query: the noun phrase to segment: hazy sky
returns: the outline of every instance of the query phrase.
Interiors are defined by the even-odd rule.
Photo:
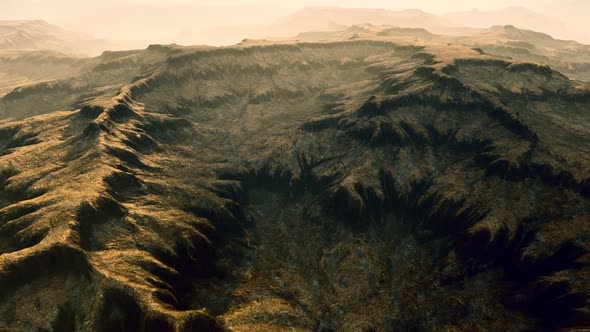
[[[213,1],[197,0],[0,0],[0,4],[3,9],[14,7],[28,8],[35,11],[35,7],[52,7],[56,6],[66,15],[85,7],[89,8],[128,3],[142,5],[183,5],[208,7],[223,6],[261,6],[291,9],[312,6],[332,6],[356,8],[374,8],[399,9],[416,8],[439,14],[454,11],[461,11],[475,9],[485,10],[498,9],[510,6],[524,6],[540,12],[555,13],[555,9],[568,9],[566,7],[578,7],[590,1],[584,0],[565,0],[561,1],[551,0],[422,0],[287,0],[217,0]],[[8,15],[1,13],[2,18]],[[581,13],[580,17],[588,13]]]
[[[445,13],[451,11],[478,9],[484,10],[499,9],[510,6],[524,6],[537,11],[552,13],[556,9],[570,6],[572,10],[580,9],[579,6],[588,8],[586,0],[491,0],[372,0],[246,0],[217,0],[213,1],[197,0],[0,0],[0,4],[20,4],[33,6],[46,4],[51,6],[56,5],[68,5],[72,7],[97,6],[95,5],[130,3],[142,5],[185,5],[208,6],[230,6],[261,5],[288,8],[297,8],[309,6],[332,6],[358,8],[377,8],[398,9],[417,8],[436,13]],[[67,11],[66,7],[62,9]]]
[[[461,11],[475,9],[475,8],[483,10],[500,9],[510,6],[524,6],[533,9],[548,9],[550,13],[554,9],[549,7],[562,7],[569,2],[574,3],[578,2],[580,4],[585,1],[529,0],[446,0],[291,0],[287,1],[271,0],[219,0],[215,1],[193,0],[126,0],[130,2],[140,4],[168,4],[172,3],[179,4],[218,5],[225,5],[229,6],[242,5],[275,5],[280,7],[293,8],[312,6],[332,6],[356,8],[376,8],[397,9],[418,8],[427,11],[440,14],[452,11]],[[37,0],[36,2],[46,1],[50,3],[50,0]]]
[[[207,33],[213,29],[220,33],[224,31],[229,35],[236,30],[246,35],[249,27],[262,26],[276,21],[302,7],[321,6],[334,6],[354,8],[379,8],[397,10],[414,8],[437,14],[459,11],[482,10],[496,10],[511,6],[522,6],[560,21],[570,34],[563,34],[572,39],[584,39],[590,29],[587,16],[590,12],[590,0],[450,0],[285,0],[219,0],[213,1],[193,0],[0,0],[0,20],[19,19],[42,19],[70,30],[86,32],[102,38],[114,40],[145,40],[149,38],[151,42],[166,42],[172,40],[193,40],[195,35],[201,35],[203,43],[216,43],[212,38],[207,39]],[[543,31],[543,27],[534,30]],[[223,42],[227,40],[218,36]]]

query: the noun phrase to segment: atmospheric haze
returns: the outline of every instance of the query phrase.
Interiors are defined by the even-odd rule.
[[[345,0],[253,1],[123,0],[0,0],[0,331],[163,331],[256,332],[489,331],[590,331],[590,41],[586,18],[590,0],[535,1]]]
[[[589,24],[584,17],[590,10],[590,2],[579,0],[566,0],[558,2],[549,0],[529,0],[513,1],[505,0],[487,1],[481,0],[469,1],[403,0],[399,1],[371,0],[303,0],[286,2],[273,0],[256,1],[252,0],[197,1],[181,0],[168,1],[160,0],[107,0],[103,1],[47,0],[0,0],[0,20],[18,20],[41,19],[71,31],[81,32],[119,43],[120,48],[138,47],[142,48],[152,43],[167,43],[222,45],[234,44],[245,38],[288,37],[277,35],[277,23],[286,22],[304,8],[317,7],[370,8],[397,11],[409,9],[417,9],[437,15],[446,25],[477,28],[488,28],[493,25],[511,24],[519,27],[547,33],[557,38],[590,43]],[[324,18],[340,26],[349,22],[337,22],[338,18],[328,16]],[[420,17],[414,24],[420,26]],[[396,26],[396,20],[387,23]]]

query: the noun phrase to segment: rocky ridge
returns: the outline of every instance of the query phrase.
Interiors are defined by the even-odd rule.
[[[588,327],[590,184],[590,88],[543,65],[492,56],[478,49],[449,43],[402,41],[358,37],[353,40],[300,43],[250,42],[223,48],[154,45],[143,51],[108,53],[72,78],[17,89],[0,99],[0,291],[5,299],[0,307],[0,330],[190,331],[223,330],[369,331],[418,329],[435,331],[474,330],[572,329]]]

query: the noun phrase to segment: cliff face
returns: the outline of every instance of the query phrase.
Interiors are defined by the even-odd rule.
[[[2,98],[0,112],[0,290],[4,300],[0,305],[0,330],[28,330],[175,331],[200,330],[272,331],[291,329],[299,331],[486,330],[556,329],[588,326],[590,199],[590,87],[570,80],[546,66],[497,58],[464,46],[431,43],[423,44],[360,39],[327,43],[245,44],[226,48],[186,48],[156,45],[140,52],[106,54],[74,78],[17,90]]]

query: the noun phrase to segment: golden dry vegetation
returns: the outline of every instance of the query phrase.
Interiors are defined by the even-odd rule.
[[[590,86],[567,78],[544,64],[500,58],[470,47],[446,42],[401,39],[372,35],[322,42],[281,42],[245,41],[240,45],[219,48],[152,45],[148,50],[106,53],[88,62],[68,78],[17,88],[0,100],[0,330],[94,331],[404,331],[409,330],[468,331],[584,328],[588,326],[590,223]]]

